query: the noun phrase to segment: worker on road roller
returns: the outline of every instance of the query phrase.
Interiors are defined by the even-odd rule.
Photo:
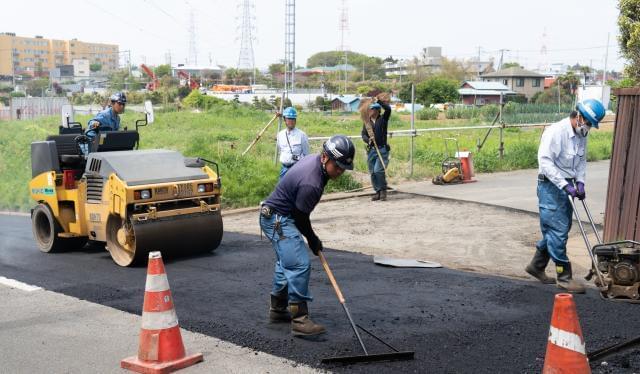
[[[572,267],[566,252],[566,244],[571,227],[573,210],[569,198],[585,199],[585,184],[587,149],[587,136],[592,127],[596,128],[605,115],[605,108],[599,100],[589,99],[579,103],[569,117],[551,125],[543,134],[538,151],[539,172],[537,190],[542,239],[536,243],[536,251],[529,265],[525,268],[526,272],[545,284],[556,283],[558,287],[573,293],[584,293],[585,289],[583,285],[572,278]],[[556,281],[545,275],[545,268],[551,258],[556,264]]]
[[[291,322],[291,330],[294,335],[317,335],[325,332],[325,328],[309,319],[307,303],[313,299],[309,292],[310,260],[301,234],[306,238],[309,247],[316,256],[324,247],[312,228],[310,220],[311,213],[320,200],[325,186],[329,179],[336,179],[347,170],[352,170],[355,147],[350,139],[342,135],[336,135],[326,141],[320,154],[307,156],[295,164],[278,184],[273,192],[261,205],[259,222],[262,230],[271,241],[276,257],[269,316],[271,322]]]

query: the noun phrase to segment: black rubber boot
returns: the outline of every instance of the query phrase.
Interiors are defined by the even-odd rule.
[[[315,323],[308,317],[308,308],[306,302],[297,302],[295,303],[290,303],[289,307],[292,316],[291,325],[291,330],[293,335],[302,336],[308,336],[321,334],[326,332],[326,329],[321,325]]]
[[[553,278],[546,276],[545,269],[550,259],[550,256],[547,251],[543,251],[536,249],[534,256],[529,264],[525,267],[525,271],[532,276],[537,279],[544,284],[553,284],[557,282]]]
[[[378,191],[372,196],[371,201],[376,201],[380,200],[381,196],[381,192],[379,191]]]
[[[386,189],[384,189],[380,191],[380,200],[382,201],[386,201],[387,199],[387,193]]]
[[[287,309],[288,301],[287,293],[283,293],[285,294],[275,295],[271,294],[270,308],[269,313],[269,318],[270,322],[276,323],[281,322],[291,322],[291,315]]]
[[[585,287],[580,283],[572,278],[572,272],[570,262],[565,264],[556,264],[557,279],[556,283],[558,287],[565,290],[570,293],[585,293]]]

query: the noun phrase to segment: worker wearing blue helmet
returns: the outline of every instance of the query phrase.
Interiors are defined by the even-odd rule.
[[[279,132],[277,138],[277,142],[280,155],[281,168],[279,177],[282,179],[288,170],[301,159],[310,154],[308,139],[307,135],[301,130],[296,128],[297,116],[297,112],[295,108],[291,107],[287,107],[282,114],[285,122],[286,128]]]
[[[591,129],[599,127],[599,122],[605,117],[605,108],[599,100],[588,99],[578,103],[576,109],[569,117],[551,125],[543,133],[538,152],[539,173],[537,191],[542,239],[537,242],[535,254],[529,265],[525,268],[526,272],[545,284],[555,284],[560,288],[573,293],[585,293],[584,286],[572,278],[571,264],[566,253],[566,244],[571,227],[573,210],[569,199],[577,198],[582,200],[586,197],[585,184],[587,149],[587,137]],[[545,270],[550,258],[554,261],[556,268],[556,280],[547,276]]]
[[[89,121],[85,134],[91,141],[96,135],[98,131],[117,131],[120,127],[120,115],[124,112],[127,100],[126,96],[124,92],[116,92],[110,96],[110,105],[99,113]],[[86,155],[89,150],[88,145],[81,145],[83,151]]]
[[[376,102],[372,102],[368,107],[367,119],[363,126],[361,133],[362,140],[367,144],[368,160],[368,168],[371,178],[371,182],[375,192],[372,201],[386,200],[387,196],[387,184],[385,170],[389,163],[389,156],[390,148],[387,139],[388,122],[391,114],[391,109],[389,105],[382,100],[377,100]],[[385,110],[381,116],[381,109]]]

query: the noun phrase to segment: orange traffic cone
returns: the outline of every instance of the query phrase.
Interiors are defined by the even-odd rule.
[[[572,295],[567,293],[560,293],[555,296],[555,300],[550,329],[543,370],[542,374],[590,374],[591,372],[586,353],[585,343],[580,325],[578,319],[576,308]]]
[[[160,252],[150,252],[147,272],[138,355],[127,358],[121,361],[121,367],[130,370],[142,373],[169,373],[194,364],[203,360],[202,353],[186,356],[172,297]]]

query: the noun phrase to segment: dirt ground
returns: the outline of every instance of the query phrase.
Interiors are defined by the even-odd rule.
[[[366,196],[343,200],[323,202],[317,206],[311,217],[313,226],[325,247],[372,255],[435,261],[449,268],[517,278],[531,278],[522,270],[533,254],[535,242],[540,238],[538,215],[474,203],[445,200],[422,196],[398,193],[390,196],[387,202],[373,202]],[[590,262],[582,239],[575,224],[568,246],[570,258],[574,265],[576,277],[586,274]],[[225,231],[252,234],[260,234],[256,212],[229,215],[224,217]],[[554,275],[550,265],[547,270],[549,274]]]

